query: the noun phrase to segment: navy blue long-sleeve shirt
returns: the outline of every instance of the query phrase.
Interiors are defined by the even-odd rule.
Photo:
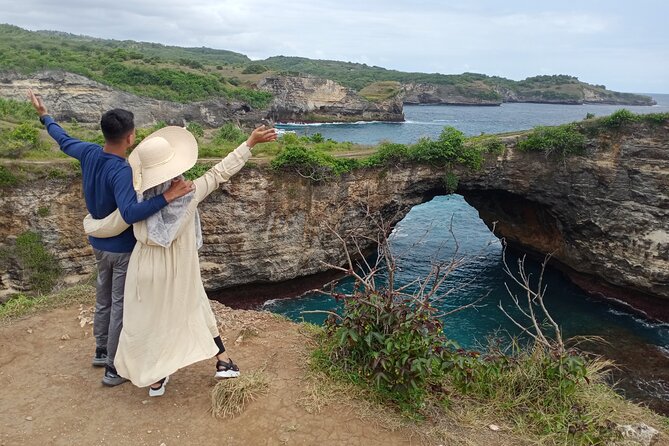
[[[167,205],[164,195],[160,195],[139,203],[132,185],[132,170],[126,159],[116,155],[104,152],[101,146],[93,143],[81,141],[71,137],[49,116],[44,116],[42,119],[50,136],[57,142],[64,153],[80,161],[82,172],[83,191],[87,208],[89,212],[94,218],[99,219],[106,217],[118,208],[124,220],[130,225],[134,223],[145,219]],[[89,241],[93,247],[99,250],[119,253],[132,251],[136,242],[133,232],[132,225],[126,230],[117,236],[108,238],[98,238],[89,236]]]

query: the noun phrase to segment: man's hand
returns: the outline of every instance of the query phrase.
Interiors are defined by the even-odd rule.
[[[263,125],[253,130],[253,131],[247,140],[246,143],[249,148],[253,148],[256,144],[274,141],[278,138],[274,128],[269,128]]]
[[[42,100],[41,97],[37,96],[32,90],[29,90],[28,95],[29,98],[33,106],[39,115],[41,117],[47,115],[48,113],[47,109]]]
[[[169,203],[176,199],[186,195],[191,192],[195,189],[193,182],[185,180],[179,179],[173,179],[170,188],[163,194],[167,202]]]

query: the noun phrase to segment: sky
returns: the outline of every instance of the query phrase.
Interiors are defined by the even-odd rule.
[[[280,55],[359,62],[404,71],[452,74],[475,72],[518,80],[541,74],[570,74],[588,83],[601,84],[612,90],[643,93],[669,93],[669,2],[663,0],[609,1],[475,0],[459,1],[413,0],[285,0],[281,2],[265,0],[120,0],[108,1],[74,0],[0,0],[0,21],[32,30],[55,30],[104,38],[139,40],[173,45],[217,48],[243,53],[255,60]]]

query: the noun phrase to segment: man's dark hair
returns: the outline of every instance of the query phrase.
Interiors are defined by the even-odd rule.
[[[102,115],[100,124],[103,135],[106,141],[113,142],[117,142],[121,140],[130,132],[135,128],[134,121],[134,114],[128,110],[120,109],[112,109]]]

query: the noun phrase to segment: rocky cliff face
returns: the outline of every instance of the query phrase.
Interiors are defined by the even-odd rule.
[[[401,98],[397,97],[381,102],[372,102],[363,98],[354,91],[330,80],[309,76],[269,76],[259,82],[258,87],[262,90],[272,93],[274,98],[270,106],[269,116],[275,121],[284,122],[322,122],[345,121],[404,121]]]
[[[514,102],[560,104],[574,105],[589,104],[600,104],[623,105],[646,106],[655,105],[656,101],[647,96],[625,93],[616,92],[603,89],[604,88],[583,83],[572,84],[563,85],[556,89],[546,87],[542,88],[509,88],[505,86],[498,85],[493,88],[495,92],[499,94],[502,102]]]
[[[496,220],[498,235],[506,237],[511,245],[539,253],[554,252],[554,261],[585,289],[641,305],[649,302],[657,317],[669,318],[656,299],[669,299],[669,122],[663,126],[637,126],[633,132],[592,139],[588,154],[559,161],[515,150],[515,140],[509,137],[505,154],[488,159],[481,172],[461,171],[458,190],[490,226]],[[322,262],[337,264],[345,262],[342,246],[330,229],[343,233],[375,233],[364,218],[367,211],[381,213],[387,221],[399,221],[412,206],[444,192],[442,180],[445,171],[422,166],[400,166],[387,169],[360,170],[329,183],[314,183],[295,175],[247,167],[227,185],[208,198],[201,208],[205,241],[201,254],[203,277],[208,290],[248,284],[274,283],[328,270]],[[11,237],[31,228],[43,235],[46,245],[55,253],[71,281],[82,277],[92,270],[94,262],[80,227],[85,212],[77,178],[33,182],[2,190],[0,198],[0,248],[11,243]],[[16,271],[6,271],[1,286],[6,290],[18,287]],[[39,208],[49,207],[49,216],[40,217]]]
[[[102,113],[112,108],[125,108],[134,112],[137,126],[151,125],[161,121],[176,125],[182,125],[186,122],[199,122],[212,127],[218,127],[227,122],[238,122],[255,126],[261,119],[268,118],[278,121],[324,122],[341,121],[404,121],[401,99],[396,98],[381,102],[369,102],[353,91],[332,81],[311,77],[269,77],[259,82],[259,88],[272,93],[275,97],[269,108],[260,110],[251,108],[247,103],[220,98],[184,104],[141,97],[109,87],[79,75],[60,71],[45,71],[28,76],[9,72],[0,73],[0,97],[25,101],[27,90],[31,88],[40,93],[57,119],[66,120],[74,119],[83,123],[98,123]]]
[[[163,120],[169,124],[180,125],[193,120],[215,128],[229,121],[256,123],[265,116],[266,111],[254,110],[245,103],[218,98],[213,100],[184,104],[141,97],[109,87],[79,75],[60,71],[46,71],[27,76],[8,72],[0,73],[0,97],[26,101],[26,92],[30,87],[41,95],[56,119],[65,120],[75,119],[83,123],[98,123],[103,112],[113,108],[125,108],[135,113],[135,121],[138,126],[151,125]]]
[[[513,246],[543,254],[553,252],[556,261],[575,282],[588,291],[629,302],[638,308],[645,309],[659,318],[669,319],[669,312],[647,297],[669,298],[669,122],[662,126],[638,126],[633,132],[602,136],[592,141],[587,156],[571,157],[564,161],[548,161],[543,155],[520,153],[514,150],[514,141],[509,139],[507,152],[495,162],[487,164],[483,172],[472,175],[465,174],[461,182],[462,194],[490,227],[496,221],[498,234],[505,237]]]
[[[410,167],[384,175],[377,171],[363,171],[343,177],[336,183],[315,184],[296,175],[274,173],[264,168],[247,167],[229,183],[210,196],[200,207],[205,242],[200,253],[203,278],[208,290],[257,283],[273,283],[326,271],[323,262],[343,264],[345,256],[340,242],[331,229],[343,234],[352,233],[374,236],[374,227],[366,225],[365,212],[379,213],[387,219],[399,221],[413,205],[423,202],[425,192],[433,188],[435,180],[426,167]],[[86,213],[80,186],[80,178],[52,180],[45,179],[2,190],[0,198],[0,250],[11,244],[14,237],[29,229],[43,235],[45,244],[58,259],[69,281],[79,280],[92,272],[94,265],[91,251],[81,229],[81,221]],[[5,292],[20,288],[20,271],[5,271],[1,285]],[[41,218],[39,208],[49,208],[48,216]]]
[[[500,95],[490,87],[484,84],[480,83],[474,86],[462,87],[451,85],[443,85],[420,83],[410,83],[404,85],[404,103],[409,104],[429,104],[452,105],[501,105],[502,99]]]

